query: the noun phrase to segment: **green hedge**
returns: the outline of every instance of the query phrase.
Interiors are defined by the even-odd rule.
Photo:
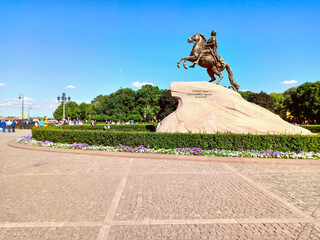
[[[313,133],[320,133],[320,125],[308,125],[304,126],[300,126],[306,128],[307,129]]]
[[[154,128],[156,128],[152,125],[110,125],[110,129],[106,129],[108,130],[125,131],[154,131]],[[53,128],[67,129],[72,130],[105,130],[105,127],[107,127],[107,124],[101,125],[103,124],[99,125],[80,125],[72,126],[66,125],[54,127]]]
[[[296,152],[303,151],[309,151],[320,152],[320,135],[307,136],[297,135],[262,135],[240,134],[196,134],[170,133],[136,132],[105,131],[83,130],[75,131],[68,129],[46,128],[33,128],[32,133],[34,138],[41,141],[49,140],[53,142],[68,143],[86,143],[90,145],[95,145],[116,146],[120,144],[134,147],[142,145],[154,148],[174,148],[195,147],[203,149],[218,149],[237,150],[241,148],[245,150],[260,150],[287,151],[292,151]]]
[[[110,130],[125,131],[152,131],[153,125],[149,124],[148,125],[144,124],[139,124],[137,125],[110,125]],[[68,126],[70,125],[59,126],[59,128],[74,130],[104,130],[104,127],[108,125],[104,123],[105,124],[91,125],[84,125]],[[309,125],[305,126],[300,126],[309,130],[313,133],[320,133],[320,125]]]

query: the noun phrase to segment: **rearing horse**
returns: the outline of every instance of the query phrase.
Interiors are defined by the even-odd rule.
[[[238,85],[234,79],[232,71],[230,66],[225,62],[221,56],[219,56],[219,63],[215,64],[215,62],[212,55],[210,54],[205,54],[200,58],[198,63],[200,67],[207,68],[207,72],[211,79],[209,82],[212,82],[216,80],[215,75],[219,76],[219,78],[216,84],[219,84],[223,77],[223,75],[219,72],[221,72],[225,69],[227,70],[231,86],[229,86],[229,88],[233,88],[237,92],[240,86]],[[190,43],[194,43],[194,45],[191,52],[189,57],[185,57],[180,60],[177,64],[178,68],[180,68],[180,64],[184,59],[184,61],[183,65],[185,69],[189,69],[186,65],[186,61],[195,62],[196,62],[198,58],[201,51],[205,49],[206,45],[206,39],[204,35],[197,33],[186,41]],[[194,66],[189,66],[192,67]]]

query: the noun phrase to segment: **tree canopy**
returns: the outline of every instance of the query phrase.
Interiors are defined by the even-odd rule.
[[[254,103],[267,109],[273,112],[274,112],[274,104],[275,104],[274,100],[271,96],[266,93],[262,91],[259,93],[254,93],[250,95],[249,94],[248,101]]]
[[[68,119],[68,118],[72,119],[76,119],[80,118],[81,111],[79,106],[76,102],[72,101],[65,104],[65,118]],[[63,117],[63,104],[61,103],[58,107],[53,114],[54,118],[61,120]]]
[[[308,120],[320,122],[320,81],[318,81],[314,83],[307,82],[294,89],[290,92],[290,104],[289,106],[292,113],[295,117],[299,117],[300,120]]]
[[[70,102],[66,104],[66,118],[77,119],[94,119],[100,121],[112,120],[115,121],[121,120],[122,121],[132,120],[139,121],[160,121],[177,109],[178,101],[171,96],[171,90],[161,90],[157,87],[152,85],[145,85],[140,89],[136,91],[129,88],[120,89],[115,92],[108,95],[99,95],[92,100],[91,104],[83,103],[79,105],[75,102]],[[315,122],[320,123],[320,81],[313,83],[305,83],[297,87],[290,88],[282,93],[274,93],[268,94],[264,92],[256,93],[249,91],[239,91],[242,97],[247,100],[263,107],[277,114],[284,119],[295,121],[300,123],[306,120],[310,120],[310,122]],[[63,106],[61,103],[55,111],[53,115],[56,119],[62,119],[62,110]],[[288,113],[292,116],[288,119]]]
[[[176,110],[178,105],[178,101],[171,96],[171,91],[169,90],[162,90],[161,93],[158,103],[160,110],[158,113],[158,119],[161,120]]]

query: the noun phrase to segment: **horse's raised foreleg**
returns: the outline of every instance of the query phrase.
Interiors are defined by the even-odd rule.
[[[188,66],[187,68],[186,63],[187,59],[185,59],[183,65],[185,69],[188,69]]]
[[[180,68],[180,64],[183,60],[184,61],[183,66],[185,69],[189,69],[188,68],[186,65],[186,61],[188,61],[192,62],[196,60],[194,56],[190,56],[188,57],[184,57],[177,63],[177,67]]]
[[[185,60],[186,57],[184,57],[177,63],[177,67],[180,68],[180,63],[184,60]]]

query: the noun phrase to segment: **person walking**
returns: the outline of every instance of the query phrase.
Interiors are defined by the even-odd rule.
[[[11,132],[12,126],[12,121],[9,119],[7,123],[8,132]]]
[[[45,125],[45,123],[43,119],[41,119],[40,123],[40,127],[44,127]]]
[[[11,126],[12,126],[12,132],[15,132],[15,129],[16,123],[14,119]]]
[[[6,122],[4,121],[1,122],[2,131],[5,132],[6,126]]]

